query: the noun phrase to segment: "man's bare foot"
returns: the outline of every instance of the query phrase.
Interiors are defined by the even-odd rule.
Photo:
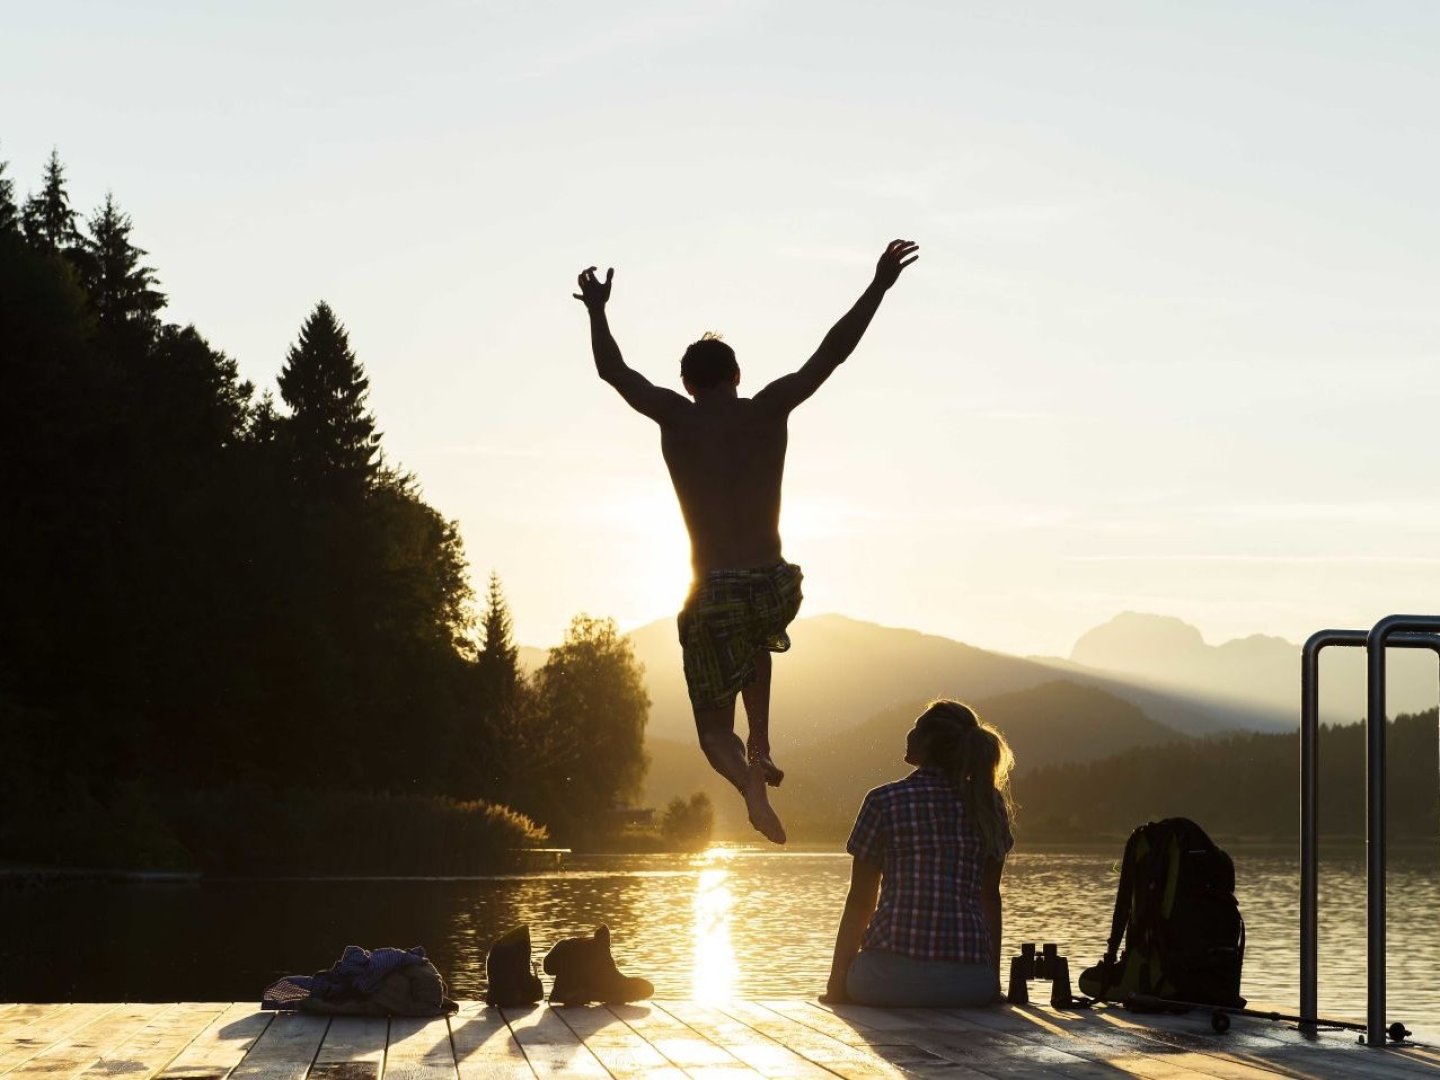
[[[767,753],[756,757],[752,760],[764,769],[766,785],[779,788],[785,774],[773,761],[770,755]]]
[[[777,844],[783,844],[787,841],[785,831],[777,815],[769,803],[766,788],[766,772],[762,764],[758,762],[749,767],[744,797],[750,823],[768,839]]]

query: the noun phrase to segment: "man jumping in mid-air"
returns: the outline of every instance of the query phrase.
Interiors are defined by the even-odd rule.
[[[785,832],[767,797],[766,785],[778,786],[784,776],[771,759],[769,738],[770,654],[790,648],[786,630],[801,603],[801,570],[783,560],[778,526],[789,413],[812,394],[855,349],[887,291],[918,256],[916,243],[895,239],[879,258],[873,280],[850,310],[829,331],[812,357],[797,371],[777,379],[750,399],[737,396],[740,374],[733,349],[710,333],[687,348],[681,360],[681,379],[692,400],[656,386],[626,364],[608,326],[605,307],[610,295],[613,269],[600,282],[593,266],[579,274],[579,298],[589,313],[592,349],[598,373],[635,409],[661,426],[661,447],[691,540],[694,582],[678,621],[686,678],[701,747],[713,768],[743,794],[751,824],[773,842],[785,843]],[[743,696],[749,731],[744,745],[734,731],[736,694]]]

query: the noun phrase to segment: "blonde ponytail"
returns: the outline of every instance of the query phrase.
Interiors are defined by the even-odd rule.
[[[917,721],[917,728],[924,736],[926,762],[942,770],[957,788],[967,815],[978,830],[987,854],[998,859],[1005,856],[1015,811],[1010,785],[1015,757],[1005,739],[996,729],[980,720],[973,710],[958,701],[942,700],[932,703]]]

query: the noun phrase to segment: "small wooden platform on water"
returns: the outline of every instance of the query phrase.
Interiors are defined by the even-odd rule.
[[[500,1010],[466,1001],[455,1016],[433,1020],[334,1018],[260,1011],[253,1003],[0,1005],[0,1079],[15,1080],[482,1080],[554,1076],[675,1078],[692,1077],[878,1078],[899,1076],[1145,1078],[1149,1080],[1236,1080],[1268,1076],[1396,1078],[1440,1074],[1440,1052],[1433,1044],[1372,1048],[1356,1045],[1354,1033],[1329,1032],[1308,1038],[1280,1024],[1238,1018],[1224,1036],[1211,1032],[1207,1014],[1139,1016],[1115,1009],[1058,1012],[1042,1005],[974,1010],[888,1010],[791,999],[729,1002],[661,1001],[629,1006]]]

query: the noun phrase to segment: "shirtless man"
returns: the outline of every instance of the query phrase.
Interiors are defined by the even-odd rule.
[[[778,526],[789,413],[817,390],[855,349],[888,290],[919,254],[916,243],[895,239],[880,257],[871,283],[798,371],[778,378],[750,399],[737,396],[740,374],[732,348],[710,333],[685,350],[680,373],[689,398],[655,385],[625,363],[609,328],[605,308],[611,292],[613,268],[601,282],[592,266],[578,276],[579,294],[589,314],[592,348],[598,374],[633,408],[659,424],[662,450],[691,540],[694,582],[678,621],[687,684],[702,749],[713,768],[743,795],[751,825],[776,844],[785,843],[785,831],[769,802],[766,785],[778,786],[784,774],[771,761],[769,737],[770,653],[790,648],[786,629],[801,604],[801,570],[783,560]],[[749,736],[743,745],[734,730],[736,694],[744,698]]]

